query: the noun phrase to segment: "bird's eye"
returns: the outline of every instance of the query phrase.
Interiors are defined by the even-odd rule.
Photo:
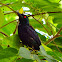
[[[26,16],[23,17],[26,18]]]

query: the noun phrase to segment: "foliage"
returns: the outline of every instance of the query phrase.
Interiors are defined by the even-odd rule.
[[[9,6],[10,8],[8,8],[7,6],[0,4],[0,58],[0,62],[9,62],[7,61],[12,62],[57,62],[62,61],[62,52],[61,54],[62,48],[62,30],[61,32],[62,28],[61,29],[62,25],[62,10],[61,6],[60,8],[61,4],[59,4],[60,0],[23,0],[25,1],[21,0],[0,0],[0,3],[1,3],[5,4]],[[35,51],[37,52],[28,49],[30,49],[30,48],[25,46],[25,44],[23,48],[23,45],[19,42],[21,42],[18,36],[18,31],[13,35],[12,35],[16,27],[17,23],[17,21],[12,22],[12,21],[17,19],[17,15],[10,9],[11,7],[14,11],[15,9],[15,11],[20,9],[22,7],[26,7],[30,8],[30,10],[26,12],[31,12],[33,15],[34,16],[30,16],[29,19],[30,24],[32,25],[34,29],[37,29],[44,32],[44,34],[42,33],[41,35],[40,32],[37,32],[41,40],[42,44],[40,47],[40,51]],[[43,24],[42,19],[44,19],[46,24]],[[52,36],[51,35],[55,36],[53,38],[49,38],[48,36]],[[9,37],[4,36],[3,33],[4,33]],[[45,33],[49,34],[48,35],[46,38],[45,34],[46,35]],[[5,26],[4,26],[5,24],[9,24]],[[47,60],[42,60],[45,59]],[[23,11],[25,12],[27,11]],[[10,23],[11,22],[13,23]]]

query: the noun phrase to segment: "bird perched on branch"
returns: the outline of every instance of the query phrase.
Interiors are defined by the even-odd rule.
[[[24,45],[29,45],[27,46],[31,47],[36,50],[39,50],[39,46],[41,45],[41,42],[35,30],[33,29],[35,28],[31,28],[33,27],[29,25],[29,20],[27,16],[23,14],[20,14],[18,11],[17,13],[19,17],[19,22],[20,22],[18,26],[18,34],[21,40]]]

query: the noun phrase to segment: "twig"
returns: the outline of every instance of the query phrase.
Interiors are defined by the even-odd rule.
[[[39,13],[34,15],[30,15],[27,17],[39,15],[43,14],[41,15],[48,13],[62,13],[61,11],[57,11],[59,12],[45,12],[47,13],[43,12],[45,13]],[[13,13],[15,12],[12,12],[4,14],[5,15],[12,13]]]
[[[11,8],[5,4],[1,3],[0,4],[1,4],[7,7],[13,11],[16,15],[18,15],[16,11],[15,11]]]
[[[51,42],[58,37],[62,37],[62,35],[55,35],[54,37],[48,40],[49,41],[44,44],[47,45]]]
[[[43,14],[50,13],[62,13],[62,11],[57,11],[59,12],[49,12],[39,13],[34,15],[30,15],[27,17],[34,16]]]
[[[2,34],[6,36],[7,37],[9,36],[5,34],[6,33],[0,32]]]
[[[49,41],[44,44],[47,45],[51,42],[58,37],[62,37],[62,35],[59,35],[60,31],[61,33],[62,28],[62,27],[61,27],[57,34],[52,38],[48,40]]]
[[[14,34],[15,34],[17,29],[18,29],[18,25],[19,23],[18,21],[15,29],[13,33]]]
[[[57,35],[61,32],[62,28],[62,27],[61,27],[57,34],[55,35]]]
[[[5,15],[10,14],[15,12],[11,12],[9,13],[3,14]]]
[[[58,30],[61,30],[59,28],[55,27],[52,23],[48,22],[49,23]]]
[[[7,46],[11,47],[9,45],[1,44],[0,45],[2,46],[6,46],[9,47]]]
[[[38,12],[37,8],[35,8],[32,6],[30,6],[32,5],[25,2],[25,4],[29,5],[30,7],[36,11],[37,11],[37,14]]]
[[[62,35],[58,35],[58,37],[62,37]]]
[[[36,19],[32,16],[32,17],[42,25],[49,35],[50,35],[48,31],[43,25],[43,24]]]
[[[49,26],[51,25],[47,22],[46,21],[46,25],[47,25],[49,29],[52,34],[53,36],[54,34],[53,33],[52,26]],[[47,21],[47,19],[45,20]]]
[[[53,42],[60,53],[62,53],[60,49],[58,47],[54,41]]]
[[[13,2],[9,3],[5,4],[5,5],[9,5],[15,3]],[[3,6],[1,5],[0,5],[1,8]]]
[[[17,21],[15,20],[14,20],[10,22],[1,27],[0,28],[0,29],[11,23]],[[18,20],[18,19],[17,18],[17,20]]]

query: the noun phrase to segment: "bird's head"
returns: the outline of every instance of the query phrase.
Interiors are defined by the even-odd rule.
[[[29,21],[28,16],[27,16],[22,13],[23,11],[20,13],[21,12],[17,12],[17,13],[19,17],[20,24],[25,25],[27,25],[28,24],[29,26]],[[21,11],[21,10],[20,9],[20,11]]]

